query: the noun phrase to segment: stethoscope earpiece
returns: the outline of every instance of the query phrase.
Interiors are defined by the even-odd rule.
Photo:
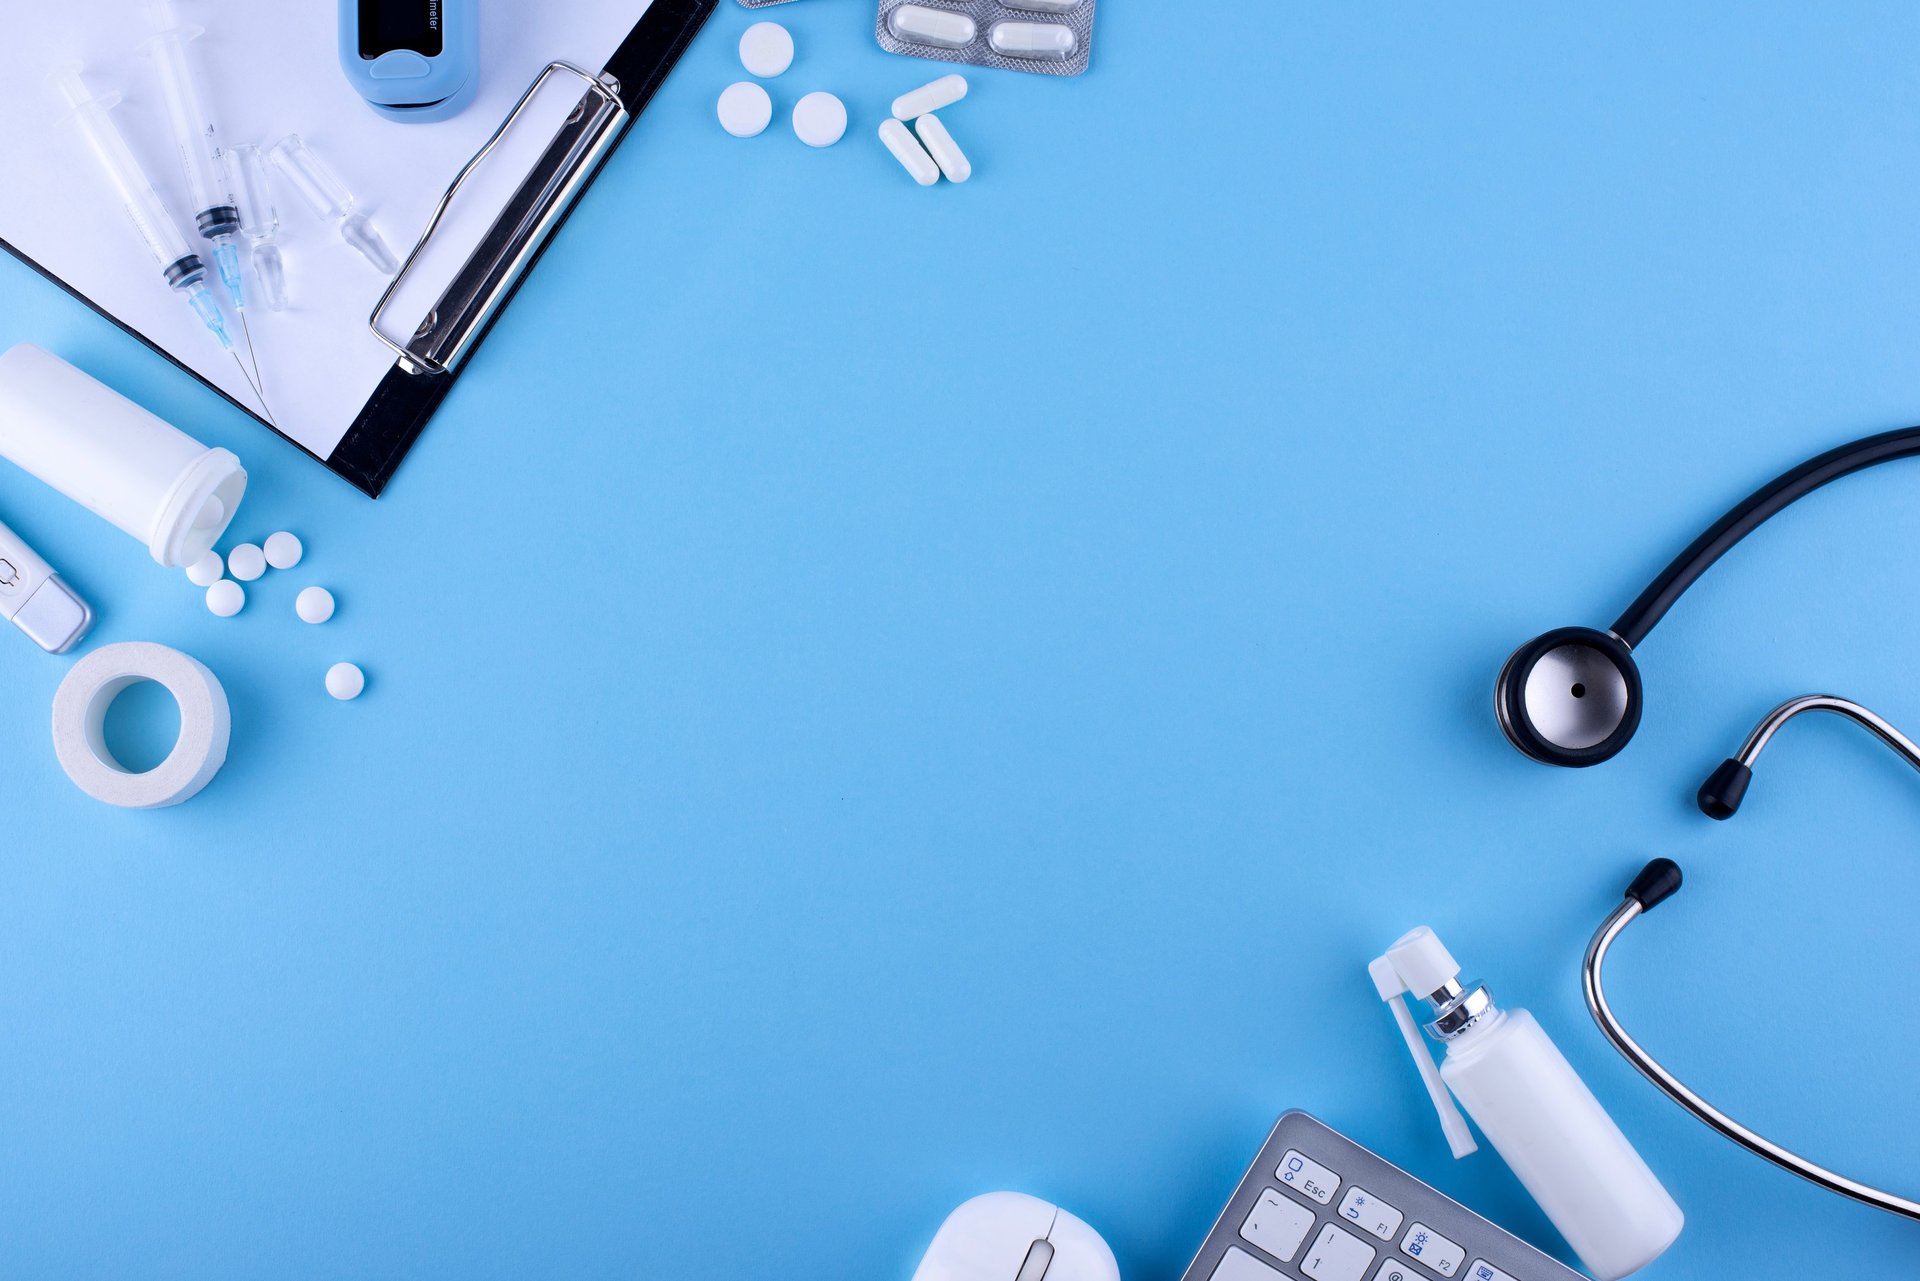
[[[1713,819],[1723,821],[1732,817],[1738,810],[1752,780],[1752,769],[1739,759],[1729,758],[1722,762],[1702,784],[1696,794],[1696,802],[1702,813]]]
[[[1631,740],[1641,719],[1642,684],[1630,647],[1616,635],[1587,627],[1564,627],[1545,633],[1517,649],[1505,664],[1495,689],[1497,719],[1510,742],[1524,754],[1538,762],[1568,767],[1592,766],[1611,758]]]

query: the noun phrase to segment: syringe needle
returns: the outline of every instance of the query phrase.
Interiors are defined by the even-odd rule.
[[[229,353],[235,361],[236,367],[246,385],[260,403],[263,410],[266,410],[266,403],[260,388],[249,374],[245,363],[241,359],[236,348],[228,348]],[[271,419],[270,412],[268,416]]]
[[[269,422],[277,428],[277,423],[264,395],[264,382],[260,374],[257,358],[246,313],[243,309],[237,313],[243,328],[243,337],[247,347],[248,358],[254,368],[251,384]]]

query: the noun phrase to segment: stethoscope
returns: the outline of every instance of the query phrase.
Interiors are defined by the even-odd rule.
[[[1832,481],[1865,467],[1920,454],[1920,426],[1879,434],[1833,449],[1783,474],[1734,507],[1675,558],[1605,632],[1587,627],[1562,627],[1536,638],[1515,650],[1499,676],[1495,694],[1496,714],[1507,737],[1520,751],[1538,762],[1571,767],[1593,766],[1614,756],[1630,741],[1642,718],[1642,682],[1633,653],[1685,590],[1734,545],[1789,504]]]
[[[1673,861],[1660,857],[1648,863],[1627,887],[1624,897],[1591,938],[1583,963],[1583,986],[1588,1007],[1604,1036],[1634,1067],[1683,1108],[1716,1131],[1765,1160],[1833,1192],[1904,1217],[1920,1220],[1920,1202],[1858,1182],[1805,1158],[1746,1127],[1702,1098],[1661,1065],[1624,1029],[1608,1003],[1603,984],[1603,966],[1611,947],[1627,926],[1682,888],[1682,871]],[[1721,764],[1699,790],[1696,801],[1703,812],[1716,819],[1728,819],[1738,810],[1751,780],[1753,764],[1781,725],[1804,712],[1821,711],[1838,714],[1868,729],[1916,770],[1920,770],[1920,747],[1879,716],[1856,703],[1828,695],[1808,695],[1781,704],[1756,726],[1738,753]]]
[[[1569,767],[1593,766],[1614,756],[1630,741],[1642,718],[1642,682],[1633,653],[1684,591],[1740,540],[1796,500],[1840,477],[1876,464],[1920,454],[1920,426],[1871,436],[1823,453],[1776,478],[1735,506],[1676,557],[1605,632],[1587,627],[1561,627],[1524,644],[1510,656],[1497,681],[1494,701],[1500,726],[1516,748],[1535,761]],[[1596,932],[1584,956],[1583,985],[1588,1006],[1603,1035],[1634,1067],[1683,1108],[1716,1131],[1769,1162],[1842,1196],[1920,1221],[1920,1203],[1856,1181],[1796,1154],[1736,1121],[1689,1088],[1642,1048],[1621,1025],[1606,999],[1602,969],[1611,947],[1628,925],[1679,890],[1683,879],[1678,865],[1663,857],[1647,864]],[[1843,716],[1866,728],[1919,771],[1920,747],[1886,721],[1857,703],[1827,695],[1809,695],[1780,704],[1757,725],[1736,755],[1722,763],[1699,789],[1696,803],[1710,818],[1727,819],[1738,810],[1751,781],[1754,762],[1781,726],[1802,713],[1821,710]]]

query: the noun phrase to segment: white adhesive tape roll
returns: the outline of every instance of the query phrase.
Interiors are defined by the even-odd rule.
[[[221,683],[207,667],[180,651],[150,641],[107,645],[77,661],[59,686],[53,703],[52,730],[57,759],[76,786],[97,800],[125,808],[150,809],[174,805],[197,794],[224,765],[229,745],[231,721],[229,704]],[[179,707],[180,737],[164,761],[151,771],[131,774],[115,761],[104,740],[103,725],[108,707],[120,692],[143,679],[157,682],[171,693]]]

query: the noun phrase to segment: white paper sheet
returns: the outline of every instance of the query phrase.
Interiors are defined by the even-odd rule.
[[[547,62],[562,59],[596,72],[645,11],[650,0],[549,0],[481,4],[481,82],[471,105],[450,121],[402,125],[374,115],[346,80],[337,62],[336,5],[329,0],[175,0],[179,18],[208,28],[194,49],[222,142],[268,144],[296,132],[343,178],[398,257],[406,256],[444,189]],[[258,402],[232,361],[163,281],[46,79],[50,66],[78,63],[95,91],[115,90],[125,99],[113,116],[191,244],[201,249],[152,62],[142,47],[149,27],[141,0],[74,0],[17,7],[0,48],[0,237],[249,408]],[[247,312],[268,404],[280,430],[323,459],[331,454],[394,359],[365,323],[387,281],[280,183],[275,189],[290,301],[288,311],[270,314],[256,303]],[[389,333],[410,333],[582,92],[578,79],[557,77],[470,181],[410,279]]]

